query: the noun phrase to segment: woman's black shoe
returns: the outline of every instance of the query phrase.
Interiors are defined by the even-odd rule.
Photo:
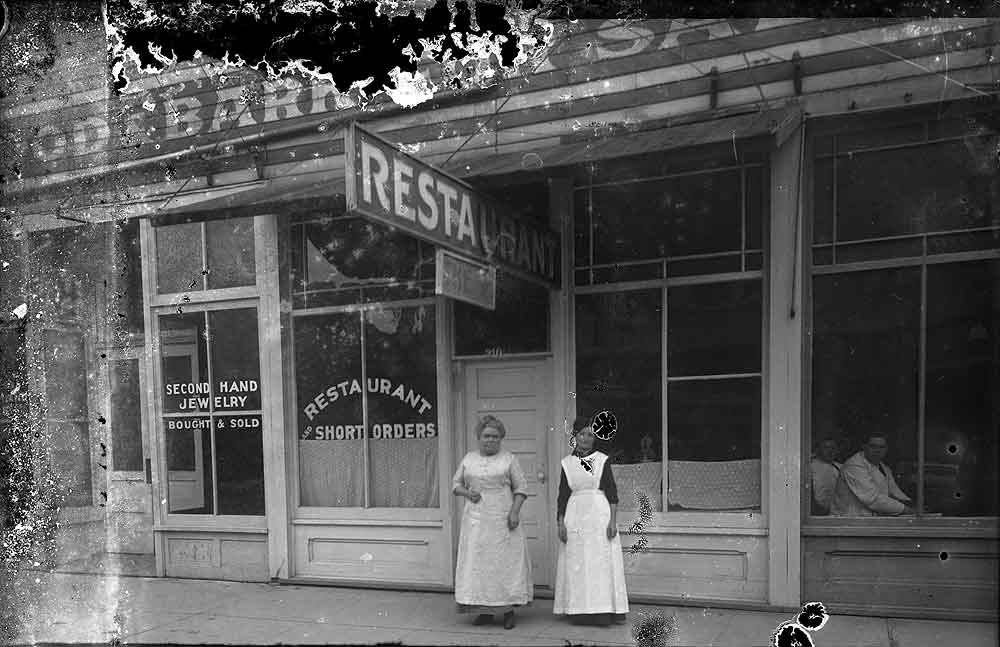
[[[509,611],[504,614],[504,628],[507,630],[514,628],[515,624],[515,616],[514,611]]]
[[[494,619],[493,614],[479,614],[474,620],[473,625],[485,625],[492,624]]]

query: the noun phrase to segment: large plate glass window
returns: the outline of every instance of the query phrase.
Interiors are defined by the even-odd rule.
[[[440,505],[438,455],[437,354],[434,291],[433,247],[370,222],[350,217],[300,217],[291,225],[293,302],[292,333],[294,351],[299,505],[306,507],[436,508]]]
[[[612,409],[619,419],[619,432],[604,448],[610,455],[624,506],[635,506],[637,492],[645,493],[654,511],[711,511],[760,510],[761,476],[763,317],[763,214],[767,212],[766,158],[739,145],[737,157],[708,150],[686,155],[649,155],[594,164],[582,172],[575,195],[575,291],[577,412],[588,416],[601,409]]]
[[[168,489],[168,511],[173,514],[226,515],[264,515],[264,496],[262,402],[257,308],[245,307],[223,310],[173,312],[159,316],[163,427],[165,440]]]
[[[887,445],[881,468],[898,486],[894,499],[906,499],[916,515],[972,517],[998,515],[998,430],[1000,426],[1000,179],[995,156],[1000,139],[984,117],[973,114],[963,119],[921,121],[818,136],[815,141],[815,208],[813,234],[811,445],[813,450],[807,475],[812,516],[890,515],[903,509],[898,504],[877,505],[851,488],[860,503],[850,504],[838,475],[851,466],[875,465],[864,452],[868,444]]]

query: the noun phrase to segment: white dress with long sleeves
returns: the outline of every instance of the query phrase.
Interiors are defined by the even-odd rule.
[[[472,611],[479,607],[508,607],[527,604],[534,598],[531,568],[526,539],[522,524],[512,531],[507,526],[508,515],[512,507],[514,494],[527,495],[527,482],[515,456],[508,451],[502,450],[488,457],[476,451],[469,452],[462,460],[453,478],[453,488],[461,486],[479,493],[482,498],[477,504],[465,498],[459,540],[455,581],[455,597],[461,611]]]
[[[596,451],[586,457],[592,468],[588,471],[577,456],[567,456],[560,462],[572,493],[567,503],[564,520],[567,530],[567,543],[559,543],[553,614],[626,614],[629,610],[624,570],[624,561],[620,534],[609,540],[606,533],[610,517],[610,504],[599,486],[608,456]]]

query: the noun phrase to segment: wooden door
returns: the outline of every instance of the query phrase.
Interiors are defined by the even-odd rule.
[[[476,449],[477,441],[474,432],[477,423],[484,415],[493,414],[505,424],[506,432],[502,447],[516,456],[528,480],[529,496],[522,509],[521,522],[527,535],[535,586],[553,587],[555,549],[550,542],[550,526],[554,512],[553,500],[558,483],[553,484],[547,468],[546,432],[551,418],[551,361],[545,359],[526,361],[506,360],[468,363],[465,372],[465,407],[466,451]]]
[[[146,409],[146,386],[138,350],[132,348],[127,354],[110,360],[110,405],[109,410],[110,442],[108,462],[107,541],[108,552],[147,555],[152,555],[154,550],[152,508],[152,487],[149,472],[149,437],[147,420],[143,413]]]

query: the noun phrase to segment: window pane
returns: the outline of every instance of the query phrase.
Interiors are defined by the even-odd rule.
[[[260,373],[257,314],[255,308],[237,309],[208,312],[211,335],[211,350],[214,385],[214,411],[236,411],[259,410],[261,406],[261,395],[259,387]]]
[[[111,411],[109,425],[112,438],[111,457],[112,469],[119,471],[140,471],[144,470],[143,459],[139,377],[139,361],[135,359],[113,361],[110,365]]]
[[[246,416],[214,416],[218,487],[218,514],[245,515],[265,515],[262,437],[262,418],[258,415]]]
[[[439,505],[438,466],[435,320],[433,305],[403,308],[379,308],[365,312],[365,345],[370,463],[370,506],[431,508]]]
[[[745,244],[747,250],[762,249],[763,239],[763,222],[764,216],[767,212],[767,206],[766,193],[767,187],[764,182],[765,173],[763,167],[752,167],[746,169],[746,200],[747,228]]]
[[[388,299],[410,298],[433,293],[434,269],[433,246],[422,243],[417,239],[379,224],[359,218],[326,218],[293,226],[302,229],[302,236],[298,239],[304,248],[296,257],[302,265],[297,274],[305,277],[307,292],[326,291],[345,291],[350,297],[347,302],[362,302],[362,292],[378,289],[390,289]],[[385,293],[364,296],[366,301],[379,300],[387,297]],[[308,301],[312,305],[320,305],[311,294]]]
[[[991,191],[995,196],[1000,185],[995,166],[981,165],[975,153],[976,138],[967,138],[971,141],[954,141],[902,149],[858,154],[838,159],[838,240],[848,240],[913,233],[984,227],[992,224],[995,207],[991,199]]]
[[[361,339],[360,316],[357,312],[294,318],[295,377],[298,408],[298,433],[300,506],[359,507],[364,505],[363,479],[364,475],[363,424],[361,383]]]
[[[669,383],[667,396],[668,414],[668,509],[673,510],[760,509],[761,441],[761,378],[740,379],[696,380]]]
[[[73,507],[93,505],[91,457],[88,422],[58,422],[50,421],[48,425],[49,440],[48,445],[48,453],[51,481],[57,495],[59,505]]]
[[[595,264],[727,251],[740,251],[742,222],[740,180],[738,170],[659,180],[598,187],[593,188],[594,246]]]
[[[928,266],[927,303],[926,418],[924,494],[926,511],[961,516],[994,515],[998,514],[998,453],[997,433],[1000,422],[1000,260]]]
[[[207,367],[207,338],[204,312],[186,312],[181,314],[163,315],[159,318],[164,413],[174,413],[209,412],[211,392]]]
[[[670,377],[760,372],[761,366],[762,344],[762,285],[760,280],[672,287],[668,289],[667,344],[668,351],[667,370]]]
[[[498,351],[503,354],[533,352],[544,352],[549,350],[549,289],[497,270],[497,285],[496,308],[492,311],[459,301],[454,301],[455,333],[456,355],[477,355]]]
[[[896,475],[897,482],[911,498],[915,498],[914,476],[916,472],[919,318],[920,304],[920,268],[901,268],[815,277],[813,287],[812,436],[815,443],[830,438],[846,450],[841,455],[846,458],[859,451],[869,433],[877,431],[887,435],[888,453],[884,461]]]
[[[602,409],[611,409],[619,420],[619,430],[609,443],[598,442],[598,448],[608,453],[615,465],[613,469],[620,493],[621,506],[634,506],[636,489],[646,493],[654,510],[662,510],[662,460],[661,289],[605,294],[576,296],[577,414],[590,416]]]
[[[206,222],[206,253],[209,272],[207,276],[209,289],[254,285],[256,281],[254,242],[254,218],[247,217]]]
[[[813,199],[814,207],[813,244],[832,243],[834,224],[833,214],[834,204],[834,176],[833,172],[834,162],[832,158],[814,160],[814,194]]]
[[[211,423],[209,417],[172,417],[163,419],[166,445],[168,478],[168,512],[182,514],[213,514],[214,491],[212,478]]]
[[[203,243],[200,223],[185,223],[155,228],[155,239],[157,263],[157,289],[159,293],[175,293],[200,290],[204,289],[203,274]]]

